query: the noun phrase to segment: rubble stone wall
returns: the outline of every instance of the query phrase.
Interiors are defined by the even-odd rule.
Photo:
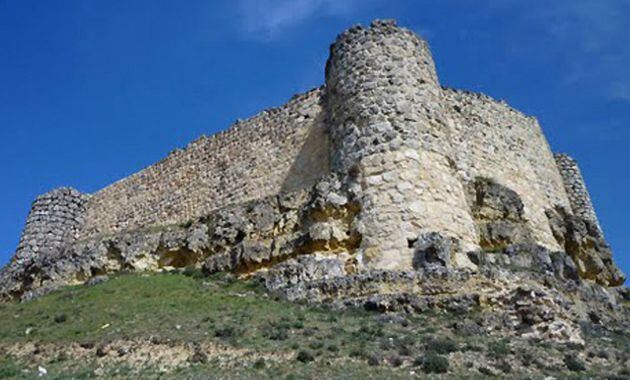
[[[30,259],[35,255],[59,251],[76,239],[83,224],[88,196],[70,188],[59,188],[38,197],[33,203],[30,211],[15,255],[13,260],[18,261]]]
[[[392,21],[376,21],[368,28],[354,27],[341,34],[333,45],[326,69],[326,104],[330,119],[330,128],[334,153],[331,167],[349,178],[352,190],[361,204],[359,219],[359,229],[363,236],[361,261],[368,266],[384,269],[410,269],[412,265],[412,242],[423,232],[440,231],[457,238],[470,247],[475,247],[477,239],[461,182],[457,178],[449,159],[452,153],[448,127],[443,117],[444,112],[441,93],[432,57],[426,43],[409,30],[397,27]]]
[[[321,90],[317,89],[294,98],[282,107],[265,111],[247,120],[240,121],[224,132],[197,140],[184,149],[173,152],[165,159],[94,194],[87,206],[86,222],[82,234],[82,238],[153,226],[178,224],[209,214],[214,210],[230,205],[310,186],[329,171],[329,149],[320,102]]]
[[[444,89],[444,99],[447,105],[452,128],[451,140],[454,147],[458,177],[466,184],[478,177],[490,178],[517,193],[524,204],[524,216],[535,240],[552,249],[560,249],[552,233],[544,211],[558,206],[569,207],[569,202],[562,180],[549,145],[536,119],[525,115],[502,102],[496,101],[486,95],[448,89]]]
[[[598,219],[584,180],[576,160],[565,154],[555,154],[555,159],[563,180],[564,185],[570,204],[570,209],[575,215],[591,221],[598,227],[601,233],[601,226]]]

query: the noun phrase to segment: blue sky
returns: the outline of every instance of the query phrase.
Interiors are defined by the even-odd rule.
[[[0,0],[0,179],[0,264],[10,260],[31,202],[39,194],[66,184],[91,193],[152,163],[203,134],[211,134],[226,128],[237,118],[245,118],[265,108],[280,105],[296,93],[321,85],[328,47],[338,33],[355,23],[367,24],[373,18],[392,18],[429,39],[443,85],[485,92],[539,118],[554,151],[568,152],[579,160],[606,234],[625,273],[630,272],[630,236],[628,232],[630,171],[630,2],[623,0],[442,0],[438,1],[354,0],[241,0],[221,1],[109,0],[66,0],[62,1]]]

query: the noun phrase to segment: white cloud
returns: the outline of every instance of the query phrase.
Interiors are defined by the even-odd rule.
[[[261,40],[271,40],[287,30],[313,17],[336,16],[341,16],[349,14],[359,6],[364,6],[372,0],[361,1],[357,0],[239,0],[239,12],[243,30],[249,37]]]

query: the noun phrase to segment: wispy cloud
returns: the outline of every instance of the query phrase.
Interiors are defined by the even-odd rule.
[[[621,34],[627,32],[627,13],[623,13],[628,3],[624,0],[562,0],[560,1],[550,2],[546,11],[541,13],[539,17],[547,26],[547,31],[554,37],[563,41],[572,40],[577,43],[576,47],[587,53],[592,53],[607,49],[617,44],[616,38]]]
[[[371,3],[375,0],[256,0],[238,0],[242,30],[251,38],[267,41],[272,40],[285,31],[300,24],[310,18],[332,16],[343,16],[349,14],[360,6],[364,7],[367,3]]]
[[[609,98],[612,100],[617,100],[621,101],[630,102],[630,84],[626,82],[618,82],[612,83],[609,87]]]
[[[558,0],[538,3],[520,0],[486,0],[497,12],[518,10],[523,22],[536,32],[540,32],[541,43],[546,43],[549,54],[556,54],[564,65],[564,75],[561,82],[567,86],[579,87],[586,91],[590,90],[605,98],[630,102],[630,46],[627,42],[630,38],[630,29],[627,24],[630,13],[630,2],[626,0]]]

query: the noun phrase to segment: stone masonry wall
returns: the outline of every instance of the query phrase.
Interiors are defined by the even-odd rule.
[[[375,21],[370,28],[354,27],[341,34],[332,46],[326,69],[326,104],[329,114],[331,135],[334,152],[332,163],[333,169],[348,177],[351,187],[360,203],[359,230],[363,236],[360,260],[366,265],[383,269],[410,269],[412,265],[412,242],[423,232],[439,231],[459,239],[470,248],[476,246],[477,238],[461,184],[458,180],[451,164],[452,149],[448,128],[443,117],[444,112],[440,89],[432,57],[426,43],[410,31],[397,27],[393,21]]]
[[[28,299],[37,289],[84,281],[93,276],[123,269],[146,270],[174,267],[202,266],[207,273],[226,270],[248,275],[277,266],[294,278],[376,271],[474,267],[486,252],[503,252],[519,245],[540,245],[549,250],[566,252],[566,258],[575,262],[579,276],[612,287],[625,281],[605,241],[583,179],[575,161],[566,155],[553,155],[537,120],[485,95],[441,88],[428,44],[412,32],[384,19],[366,28],[357,25],[339,35],[330,48],[324,86],[295,97],[281,107],[262,112],[213,136],[200,138],[157,163],[90,196],[65,187],[40,196],[34,203],[13,261],[0,270],[0,302],[3,297]]]
[[[602,233],[601,227],[585,183],[578,165],[576,161],[571,157],[565,154],[555,154],[555,159],[563,180],[564,186],[570,202],[570,209],[575,215],[591,221],[599,228]]]
[[[74,241],[77,237],[80,229],[84,222],[85,207],[89,197],[71,188],[59,188],[38,197],[33,203],[26,222],[15,256],[13,261],[25,261],[36,255],[55,253]]]
[[[175,151],[163,160],[94,194],[88,203],[85,227],[82,232],[82,238],[153,226],[183,223],[208,214],[227,205],[241,203],[279,193],[309,186],[329,171],[329,148],[320,103],[321,89],[317,89],[296,97],[280,108],[267,110],[247,120],[238,122],[228,130],[208,138],[204,137],[192,143],[185,149]]]
[[[524,216],[535,240],[552,249],[560,249],[551,231],[545,212],[557,206],[567,207],[569,202],[551,150],[536,119],[525,115],[502,102],[496,101],[485,95],[448,89],[444,89],[444,99],[449,110],[449,117],[452,122],[452,142],[456,151],[455,161],[459,178],[465,183],[472,181],[477,177],[489,178],[518,193],[524,205]]]

